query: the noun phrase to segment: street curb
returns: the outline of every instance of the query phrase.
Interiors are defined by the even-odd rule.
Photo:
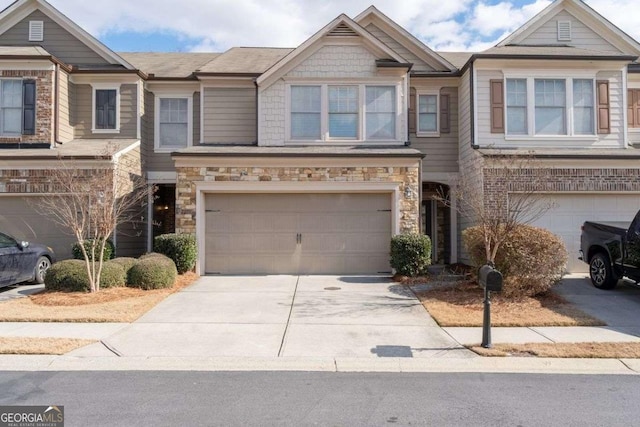
[[[205,371],[210,372],[221,371],[295,371],[318,372],[369,372],[412,373],[511,373],[589,375],[640,375],[640,359],[565,359],[543,358],[485,358],[481,357],[463,358],[298,358],[283,357],[279,358],[207,357],[91,357],[0,355],[0,371]]]

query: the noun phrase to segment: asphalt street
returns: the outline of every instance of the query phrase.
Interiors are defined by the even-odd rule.
[[[66,426],[317,426],[465,426],[637,426],[640,412],[636,397],[640,392],[640,377],[634,376],[519,374],[417,374],[266,372],[0,372],[0,405],[64,405]]]

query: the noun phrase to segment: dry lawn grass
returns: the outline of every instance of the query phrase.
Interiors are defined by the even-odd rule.
[[[543,296],[523,298],[517,301],[505,299],[497,293],[492,293],[491,306],[491,320],[492,326],[514,327],[540,326],[605,326],[603,322],[575,308],[558,295],[551,292]],[[443,286],[417,293],[418,298],[440,326],[455,327],[469,327],[482,326],[483,314],[483,291],[475,282],[467,281],[448,286]]]
[[[61,338],[43,338],[21,337],[0,337],[0,354],[42,355],[62,355],[76,349],[97,342],[92,340]]]
[[[482,356],[503,357],[534,357],[557,358],[640,358],[640,343],[636,342],[624,342],[620,343],[603,342],[599,343],[541,343],[519,344],[495,344],[492,348],[488,349],[478,346],[470,347],[471,350]]]
[[[178,277],[173,287],[169,289],[145,290],[124,287],[104,289],[97,293],[42,292],[31,296],[0,303],[0,321],[7,322],[133,322],[169,295],[182,289],[195,281],[198,276],[194,273],[189,272]]]

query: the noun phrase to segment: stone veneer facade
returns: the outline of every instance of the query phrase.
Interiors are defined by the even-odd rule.
[[[399,225],[400,233],[419,233],[419,167],[377,167],[234,167],[229,167],[177,167],[176,229],[176,233],[195,233],[196,227],[196,182],[219,182],[238,181],[255,182],[256,189],[260,186],[260,182],[270,181],[295,182],[400,182]],[[411,189],[411,196],[407,198],[405,192],[407,187]],[[302,184],[300,190],[305,190]]]
[[[1,70],[0,77],[4,78],[27,79],[32,79],[36,81],[36,130],[35,135],[24,135],[13,137],[0,137],[0,144],[31,143],[51,143],[53,139],[53,84],[54,72],[47,70]]]

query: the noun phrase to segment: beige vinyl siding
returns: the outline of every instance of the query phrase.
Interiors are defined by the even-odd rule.
[[[257,141],[256,120],[257,115],[256,108],[256,92],[254,88],[204,88],[204,129],[203,142],[208,144],[251,143]]]
[[[458,89],[454,87],[445,87],[439,90],[441,95],[449,95],[450,103],[450,133],[440,133],[439,137],[417,137],[415,132],[410,132],[411,147],[417,149],[426,154],[423,164],[423,172],[427,173],[442,172],[458,173]],[[430,89],[429,85],[425,84],[418,87],[412,87],[410,92],[411,118],[411,122],[417,121],[416,114],[416,95],[417,91]]]
[[[504,76],[501,71],[487,70],[477,70],[477,80],[476,84],[477,90],[477,113],[476,111],[478,133],[477,138],[478,144],[482,146],[505,144],[505,137],[504,133],[491,133],[491,80],[503,80]]]
[[[145,159],[146,165],[148,171],[174,171],[174,165],[170,153],[155,153],[154,149],[155,135],[155,97],[153,92],[145,91],[145,111],[143,124],[144,134],[142,142],[143,150],[143,155]]]
[[[392,37],[374,24],[370,24],[364,28],[378,39],[408,62],[415,64],[411,70],[418,71],[433,71],[433,68],[420,59],[413,53],[403,46]]]
[[[551,18],[533,33],[518,42],[522,44],[552,44],[565,43],[580,48],[602,51],[621,53],[620,51],[590,28],[584,24],[574,16],[565,10],[563,10]],[[571,28],[572,38],[570,42],[559,42],[557,38],[557,21],[571,21]]]
[[[75,87],[75,98],[76,102],[75,121],[71,123],[75,126],[75,138],[97,139],[112,138],[126,138],[128,139],[137,138],[137,85],[133,84],[124,84],[120,86],[120,133],[104,133],[92,134],[92,128],[93,94],[91,85],[82,84]]]
[[[482,174],[482,159],[478,152],[471,147],[472,141],[472,125],[471,84],[470,79],[471,71],[467,70],[460,80],[459,91],[458,117],[459,135],[459,156],[460,162],[459,167],[466,181],[477,183],[478,188],[478,192],[482,192],[483,183]],[[462,216],[458,214],[458,261],[463,262],[470,263],[470,260],[466,252],[462,243],[461,232],[468,227],[475,225],[474,218]]]
[[[108,62],[94,51],[75,37],[65,29],[52,20],[38,9],[32,13],[0,36],[0,45],[10,45],[23,46],[34,45],[41,46],[50,53],[68,64],[77,65],[83,64],[87,65],[108,64]],[[29,21],[44,21],[44,40],[39,42],[29,42]]]
[[[73,101],[70,88],[69,75],[61,69],[58,78],[58,83],[59,87],[58,92],[59,99],[58,100],[58,141],[63,143],[73,140],[74,136],[74,130],[71,124],[71,117],[70,106]]]
[[[145,91],[144,98],[144,110],[142,128],[142,138],[143,154],[146,164],[147,170],[160,172],[175,171],[174,163],[170,153],[156,153],[154,148],[155,144],[155,97],[153,92]],[[200,142],[200,92],[193,93],[193,142],[195,146]]]

